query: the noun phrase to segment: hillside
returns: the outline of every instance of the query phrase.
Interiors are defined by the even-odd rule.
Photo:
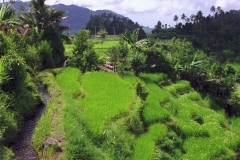
[[[65,159],[133,159],[139,160],[158,159],[234,159],[238,156],[235,150],[239,147],[240,141],[238,125],[238,119],[227,120],[225,116],[222,112],[217,112],[211,109],[211,102],[208,98],[204,99],[190,85],[188,81],[179,81],[175,83],[165,83],[169,81],[166,75],[161,73],[157,74],[143,74],[138,78],[132,75],[128,75],[122,78],[113,73],[99,72],[89,72],[82,75],[78,69],[74,68],[66,68],[64,69],[41,72],[40,78],[44,85],[48,86],[48,90],[54,94],[48,101],[59,104],[59,108],[56,110],[54,115],[51,111],[54,104],[47,109],[58,122],[54,128],[58,127],[62,129],[62,151],[61,155]],[[135,89],[136,85],[140,82],[143,90],[147,90],[148,94],[146,98],[141,100]],[[53,129],[49,131],[50,137],[59,137],[59,133]],[[49,159],[59,153],[58,150],[55,154],[51,149],[45,158]],[[40,129],[36,129],[35,134],[43,135],[44,126]],[[34,138],[33,143],[38,145]],[[44,117],[39,123],[44,122]]]

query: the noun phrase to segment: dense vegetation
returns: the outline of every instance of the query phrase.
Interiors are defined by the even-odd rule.
[[[12,159],[11,145],[14,141],[25,120],[34,113],[34,109],[42,102],[38,88],[38,83],[42,83],[49,93],[48,108],[38,123],[33,135],[32,144],[39,157],[43,159],[102,159],[227,159],[239,159],[240,141],[240,118],[240,95],[239,90],[240,74],[238,60],[233,63],[233,58],[239,55],[239,39],[238,28],[235,26],[234,35],[230,34],[226,38],[227,32],[221,32],[222,40],[215,39],[216,35],[211,33],[211,29],[221,31],[231,27],[233,18],[239,18],[239,11],[217,12],[213,16],[203,17],[200,12],[193,23],[188,22],[180,27],[178,23],[175,28],[162,30],[161,22],[158,22],[151,36],[146,38],[139,25],[124,17],[117,17],[111,13],[90,17],[89,26],[103,25],[105,29],[98,30],[99,39],[90,39],[91,31],[85,29],[81,30],[69,40],[61,33],[68,27],[60,25],[66,13],[45,5],[43,0],[33,0],[28,4],[29,12],[20,12],[18,19],[11,5],[2,4],[0,11],[0,137],[0,159]],[[46,148],[46,152],[42,155],[42,144],[49,137],[57,138],[60,143]],[[122,35],[109,38],[108,34],[119,34],[107,29],[114,24]],[[64,56],[68,56],[68,66],[64,68],[57,68],[65,58]],[[115,74],[96,70],[105,67]],[[216,28],[212,28],[206,24],[217,23]],[[155,38],[168,39],[165,43]],[[121,21],[125,22],[130,26],[122,26]],[[165,34],[170,32],[171,41]],[[190,29],[183,29],[190,25]],[[177,15],[173,18],[177,21]],[[108,66],[109,62],[114,66]]]
[[[207,55],[210,56],[216,57],[218,61],[222,63],[228,61],[234,61],[239,62],[239,49],[240,51],[239,44],[240,43],[239,36],[240,30],[238,26],[240,25],[240,10],[232,10],[225,12],[220,7],[216,7],[212,6],[210,9],[212,13],[205,17],[202,11],[198,11],[197,13],[188,17],[183,13],[179,18],[176,14],[172,19],[176,22],[176,26],[166,29],[165,30],[160,21],[159,21],[155,27],[152,32],[154,38],[169,39],[175,37],[183,38],[184,36],[188,40],[192,42],[193,46],[204,50]]]
[[[91,15],[90,19],[86,25],[86,29],[90,31],[93,35],[97,33],[101,28],[105,28],[107,32],[111,35],[117,35],[121,34],[126,30],[133,30],[139,28],[140,28],[140,36],[145,38],[146,36],[146,35],[141,26],[136,22],[135,23],[130,19],[126,17],[119,16],[115,14],[111,13],[104,13],[100,15]]]

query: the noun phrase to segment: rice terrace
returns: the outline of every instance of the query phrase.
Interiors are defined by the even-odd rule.
[[[48,6],[44,0],[32,0],[24,5],[29,8],[16,9],[14,5],[24,2],[12,1],[0,3],[0,160],[117,160],[240,160],[240,27],[240,10],[223,11],[220,7],[210,7],[212,13],[205,17],[201,11],[189,17],[184,14],[180,15],[182,22],[178,22],[178,15],[173,16],[174,27],[167,26],[158,21],[150,33],[146,34],[147,29],[128,18],[107,10],[95,12],[91,11],[91,15],[83,28],[76,29],[70,25],[63,25],[67,12],[55,8],[64,7],[60,5]],[[76,11],[73,4],[72,12]],[[73,13],[68,13],[70,19]]]

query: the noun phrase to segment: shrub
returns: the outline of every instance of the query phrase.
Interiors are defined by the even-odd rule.
[[[35,47],[33,46],[28,46],[27,49],[27,51],[23,53],[19,53],[19,55],[25,59],[26,63],[31,69],[33,72],[38,71],[41,69],[42,69],[42,58],[41,58],[39,53]]]

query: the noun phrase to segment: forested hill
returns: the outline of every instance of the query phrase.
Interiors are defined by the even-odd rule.
[[[67,25],[68,27],[70,24],[71,31],[70,29],[70,34],[76,34],[78,30],[86,27],[86,23],[90,20],[90,16],[93,15],[100,15],[104,13],[111,13],[118,16],[122,17],[123,16],[109,10],[101,10],[93,11],[87,8],[76,6],[78,5],[69,5],[60,4],[56,5],[56,7],[57,10],[62,10],[66,12],[67,12],[67,20],[66,18],[63,22],[63,25]]]
[[[75,5],[71,5],[57,4],[54,9],[66,11],[65,12],[67,13],[67,17],[64,21],[63,19],[62,25],[66,26],[70,26],[71,30],[70,29],[70,34],[76,34],[78,30],[86,27],[87,22],[89,22],[91,14],[92,15],[101,15],[104,13],[108,14],[111,13],[114,15],[116,15],[118,17],[123,17],[125,16],[121,15],[109,10],[101,10],[93,11],[87,8],[82,7]],[[13,7],[13,8],[17,9],[24,5],[24,2],[20,1],[16,1]],[[25,3],[27,3],[26,1]]]

